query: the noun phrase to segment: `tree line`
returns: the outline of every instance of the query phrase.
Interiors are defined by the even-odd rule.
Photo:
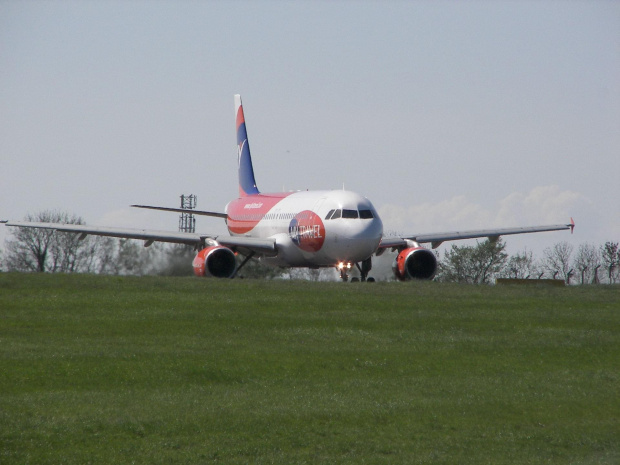
[[[148,248],[143,246],[140,241],[97,236],[87,236],[83,239],[80,234],[33,228],[11,228],[11,237],[6,240],[4,253],[0,258],[0,271],[66,273],[87,273],[121,275],[147,275],[151,274],[170,275],[184,275],[192,273],[191,260],[194,254],[192,249],[185,246],[172,246],[161,244],[154,244]],[[25,221],[60,223],[69,224],[84,224],[82,217],[58,211],[44,211],[35,215],[27,214]]]
[[[620,251],[618,242],[607,242],[600,246],[583,243],[576,248],[570,243],[563,241],[545,249],[541,258],[535,258],[531,251],[523,251],[511,256],[505,252],[506,244],[502,239],[495,241],[486,240],[471,246],[460,246],[454,245],[444,253],[444,257],[438,261],[439,265],[436,280],[440,281],[479,284],[491,284],[498,278],[529,279],[562,279],[567,284],[595,284],[620,282]]]
[[[80,234],[57,232],[51,230],[28,228],[12,228],[12,236],[5,243],[6,249],[0,257],[0,271],[34,272],[87,273],[125,275],[192,275],[191,263],[194,253],[191,247],[174,245],[155,244],[145,249],[140,241],[94,236],[82,238]],[[438,269],[435,281],[477,284],[492,284],[498,278],[533,279],[561,279],[570,284],[592,284],[620,282],[620,250],[618,242],[607,242],[600,246],[581,244],[576,249],[569,242],[560,242],[544,250],[542,258],[534,258],[532,251],[523,251],[509,257],[504,240],[494,241],[486,240],[475,245],[460,245],[454,244],[441,255],[437,251]],[[295,270],[281,271],[255,262],[247,265],[242,276],[257,277],[319,280],[320,276],[319,270]],[[25,221],[84,224],[81,217],[58,211],[44,211],[34,215],[27,215]]]

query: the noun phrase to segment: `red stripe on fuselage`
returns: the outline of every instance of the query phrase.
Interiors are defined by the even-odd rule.
[[[227,221],[228,230],[233,234],[244,234],[250,232],[264,217],[267,213],[283,199],[292,194],[290,193],[277,193],[273,194],[264,194],[250,195],[233,201],[228,205],[227,212],[228,216]]]

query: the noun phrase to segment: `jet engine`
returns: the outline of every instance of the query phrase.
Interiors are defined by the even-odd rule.
[[[437,267],[437,262],[435,254],[431,251],[425,248],[419,246],[417,247],[411,247],[403,250],[399,253],[394,262],[392,268],[395,275],[399,280],[403,281],[412,279],[429,280],[434,277]]]
[[[228,247],[221,246],[210,246],[198,252],[193,261],[193,269],[196,276],[224,278],[230,278],[234,275],[237,265],[235,254]]]

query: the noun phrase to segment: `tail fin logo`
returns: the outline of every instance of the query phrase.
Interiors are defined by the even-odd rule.
[[[241,156],[243,149],[244,146],[247,140],[246,138],[239,146],[238,144],[238,168],[240,168],[241,164]]]

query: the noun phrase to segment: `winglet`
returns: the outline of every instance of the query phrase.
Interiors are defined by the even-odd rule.
[[[570,226],[571,234],[573,234],[575,226],[575,223],[572,217],[571,216],[571,220],[569,224],[568,223],[569,228]]]
[[[256,185],[247,134],[241,96],[237,93],[234,97],[235,103],[236,125],[238,152],[239,195],[242,197],[260,193]]]

